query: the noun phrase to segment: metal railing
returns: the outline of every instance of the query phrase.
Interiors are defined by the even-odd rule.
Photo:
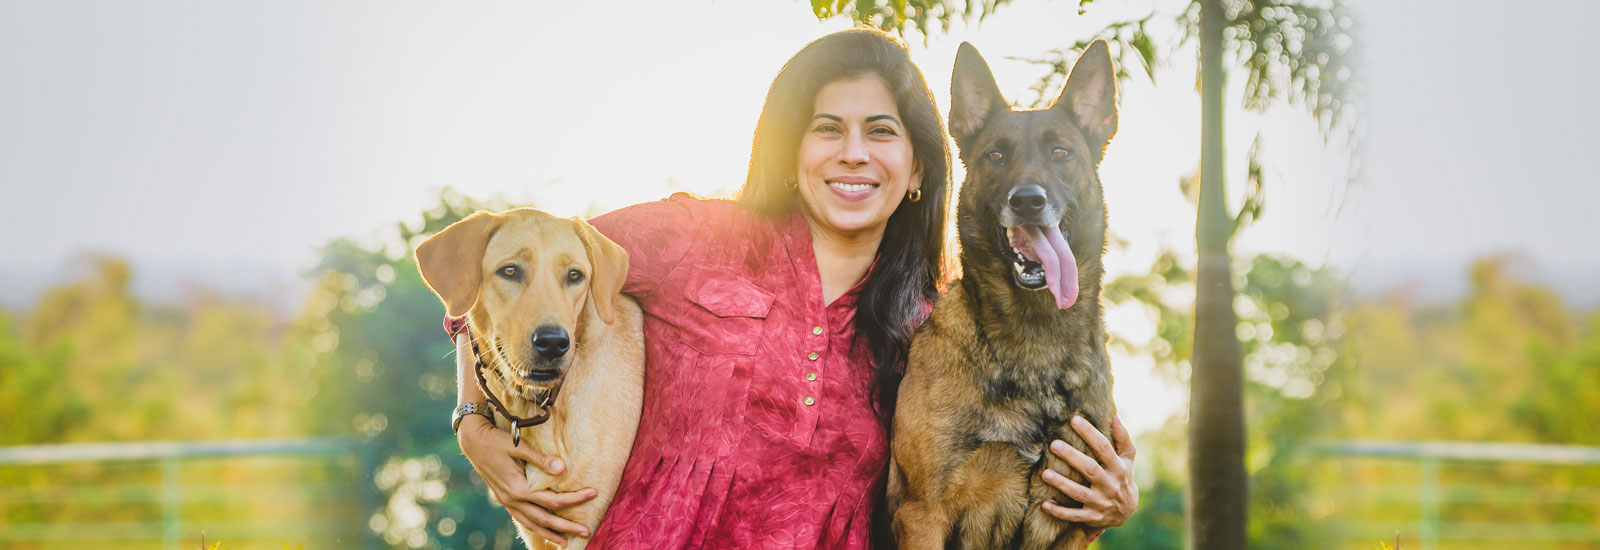
[[[1527,548],[1540,544],[1570,548],[1575,544],[1600,549],[1600,484],[1548,483],[1559,473],[1600,483],[1600,447],[1566,445],[1454,442],[1382,441],[1337,441],[1314,444],[1313,451],[1339,461],[1342,467],[1358,467],[1364,463],[1416,469],[1409,483],[1366,485],[1354,481],[1340,493],[1342,501],[1359,504],[1389,503],[1397,512],[1387,520],[1343,520],[1329,526],[1334,538],[1369,540],[1390,539],[1397,531],[1420,543],[1421,550],[1438,550],[1441,544],[1498,541],[1505,547]],[[1451,518],[1451,506],[1506,505],[1586,507],[1588,520],[1548,521],[1459,519]],[[1441,471],[1475,469],[1461,478],[1477,478],[1467,483],[1441,481]],[[1523,481],[1507,479],[1492,473],[1510,467],[1521,468]],[[1405,519],[1415,506],[1415,520]]]
[[[360,514],[376,505],[366,477],[373,469],[372,459],[345,438],[313,438],[174,442],[133,442],[0,446],[0,508],[0,547],[79,547],[82,541],[118,541],[119,547],[139,541],[159,542],[160,548],[175,550],[198,538],[202,529],[212,538],[259,539],[290,535],[342,541],[341,547],[378,547]],[[354,511],[349,518],[326,517],[315,520],[280,520],[292,511],[273,517],[247,519],[209,517],[191,522],[185,520],[185,506],[215,507],[272,501],[315,502],[320,509]],[[323,482],[302,479],[284,483],[232,483],[197,484],[185,482],[184,470],[202,464],[248,471],[265,461],[286,463],[297,470],[316,471]],[[159,508],[159,514],[135,521],[82,521],[70,508],[110,505],[126,508]],[[101,474],[76,476],[53,471],[76,465]],[[155,478],[155,482],[123,483],[111,478]],[[10,515],[23,515],[25,521],[7,521]],[[109,468],[120,474],[136,473],[141,475],[104,475]],[[28,513],[12,512],[21,507],[33,507]],[[322,511],[294,510],[302,516]]]

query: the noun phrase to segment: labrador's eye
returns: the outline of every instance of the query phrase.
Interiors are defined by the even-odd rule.
[[[1070,150],[1066,148],[1058,146],[1051,149],[1051,156],[1053,159],[1060,160],[1064,159],[1070,154]]]
[[[1001,152],[997,151],[992,151],[986,154],[986,158],[991,162],[998,162],[1002,160],[1004,156]]]
[[[512,280],[518,280],[521,276],[521,271],[516,265],[505,265],[498,270],[498,275],[504,278]]]
[[[570,269],[566,275],[567,282],[570,284],[575,284],[584,280],[584,274],[580,271],[576,269]]]

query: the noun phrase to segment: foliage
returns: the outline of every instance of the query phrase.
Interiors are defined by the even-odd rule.
[[[284,355],[285,331],[272,312],[258,304],[215,296],[198,289],[184,302],[171,305],[149,305],[130,291],[135,269],[117,257],[89,256],[78,260],[83,275],[46,291],[26,312],[0,312],[0,420],[0,445],[126,441],[285,438],[302,436],[311,387],[307,370]],[[0,469],[0,491],[10,496],[0,503],[0,523],[23,524],[139,522],[161,517],[164,511],[152,488],[163,482],[159,464],[130,462],[9,465]],[[276,500],[184,501],[172,507],[187,518],[272,518],[286,522],[340,519],[353,502],[317,501],[310,492],[296,493],[297,484],[323,483],[340,464],[259,461],[255,463],[212,463],[184,468],[185,483],[281,487]],[[60,497],[92,489],[103,496],[69,504]],[[298,502],[316,506],[283,507]],[[20,541],[19,550],[34,547]]]
[[[1338,396],[1324,391],[1327,373],[1347,361],[1340,352],[1347,336],[1341,301],[1345,292],[1339,275],[1327,269],[1314,269],[1292,259],[1264,255],[1236,262],[1234,284],[1239,321],[1236,331],[1243,345],[1247,379],[1248,449],[1247,466],[1251,477],[1250,546],[1266,548],[1302,548],[1317,534],[1306,524],[1310,488],[1328,472],[1307,454],[1306,443],[1332,429],[1329,413]],[[1158,371],[1186,381],[1192,355],[1193,269],[1170,250],[1160,255],[1147,273],[1120,276],[1107,283],[1104,295],[1111,304],[1140,307],[1156,321],[1156,332],[1146,341],[1112,338],[1123,350],[1152,359]],[[1155,457],[1156,485],[1142,488],[1140,511],[1123,528],[1109,531],[1103,539],[1106,548],[1182,548],[1185,437],[1182,419],[1175,419],[1143,442],[1141,455]]]
[[[812,11],[819,21],[839,16],[847,16],[857,23],[898,32],[903,35],[909,22],[924,36],[930,36],[930,23],[939,23],[938,32],[947,33],[954,19],[970,20],[975,14],[980,21],[994,12],[997,8],[1011,0],[966,0],[960,3],[948,0],[811,0]],[[1076,0],[1081,8],[1095,0]]]
[[[502,547],[515,537],[508,515],[489,500],[486,487],[462,455],[447,420],[455,401],[454,347],[439,325],[444,313],[439,300],[424,284],[409,253],[422,238],[479,209],[504,210],[510,206],[502,201],[479,201],[444,190],[436,207],[424,212],[419,226],[399,224],[391,242],[367,245],[343,238],[324,245],[319,264],[307,273],[318,281],[293,329],[296,357],[310,365],[318,389],[312,406],[321,412],[309,428],[320,434],[352,435],[382,460],[370,476],[368,490],[380,491],[384,502],[366,518],[367,525],[391,546],[469,548]]]

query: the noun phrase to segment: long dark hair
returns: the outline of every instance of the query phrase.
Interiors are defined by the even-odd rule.
[[[922,166],[921,197],[916,203],[903,199],[890,217],[879,246],[875,265],[857,297],[856,335],[864,338],[877,368],[873,383],[878,416],[887,429],[914,329],[924,319],[924,306],[936,298],[942,268],[950,179],[950,154],[943,124],[923,75],[912,63],[904,45],[882,31],[862,28],[833,33],[810,43],[788,61],[772,82],[755,132],[748,175],[737,200],[748,209],[770,217],[787,216],[800,209],[802,198],[784,182],[795,177],[799,144],[812,114],[815,96],[822,87],[833,82],[869,76],[880,78],[893,96],[912,143],[914,157]]]

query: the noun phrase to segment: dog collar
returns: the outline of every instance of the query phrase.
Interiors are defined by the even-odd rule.
[[[444,329],[453,343],[456,336],[467,332],[468,328],[468,319],[466,315],[452,317],[448,315],[444,317]]]
[[[541,410],[533,417],[520,417],[512,414],[487,386],[484,371],[485,364],[476,340],[470,337],[470,329],[465,316],[454,318],[446,317],[444,323],[446,331],[453,338],[458,334],[468,334],[473,349],[475,364],[475,377],[477,384],[489,403],[499,415],[511,421],[511,427],[513,446],[519,446],[522,428],[532,427],[545,423],[550,419],[554,403],[564,380],[558,382],[537,399],[536,406]]]

